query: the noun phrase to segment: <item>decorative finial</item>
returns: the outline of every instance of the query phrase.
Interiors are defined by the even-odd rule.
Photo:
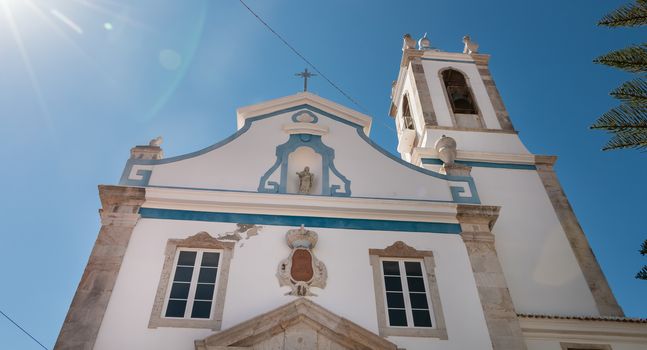
[[[155,138],[151,140],[150,139],[149,146],[154,147],[160,147],[161,143],[162,145],[163,140],[162,136],[159,136]]]
[[[309,72],[307,68],[305,68],[305,70],[303,72],[297,73],[294,75],[297,76],[304,78],[304,92],[307,92],[307,84],[308,78],[315,76],[317,76],[318,75],[310,72]]]
[[[442,137],[437,140],[434,147],[437,152],[439,157],[443,163],[449,165],[453,165],[457,155],[457,146],[456,141],[452,138],[442,134]]]
[[[471,41],[471,39],[469,35],[465,35],[463,38],[463,43],[465,44],[464,48],[463,53],[470,54],[474,54],[478,53],[478,51],[479,45],[475,42]]]
[[[431,43],[429,39],[427,37],[427,33],[426,31],[423,37],[419,39],[418,44],[418,49],[421,50],[426,50],[431,49]]]
[[[411,37],[411,35],[407,33],[403,37],[403,47],[402,49],[403,51],[407,49],[416,49],[416,44],[415,40]]]

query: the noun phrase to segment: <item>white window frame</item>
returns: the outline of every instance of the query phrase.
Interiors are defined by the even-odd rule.
[[[423,259],[416,259],[394,258],[383,257],[379,259],[382,278],[382,284],[384,296],[384,307],[386,311],[386,318],[388,327],[399,328],[436,329],[436,323],[432,301],[430,295],[430,290],[427,279],[423,277],[427,275]],[[418,327],[414,325],[413,315],[409,292],[410,294],[405,267],[405,262],[415,262],[420,265],[422,272],[422,278],[424,283],[425,291],[424,293],[428,304],[432,327]],[[407,326],[395,326],[391,325],[388,311],[389,309],[386,294],[387,293],[385,279],[386,276],[383,267],[383,261],[398,262],[403,295]],[[421,292],[412,292],[416,294]]]
[[[436,338],[446,341],[448,338],[440,296],[436,278],[436,268],[433,251],[418,250],[401,241],[397,241],[384,249],[369,249],[369,259],[373,274],[377,318],[379,335],[384,337],[391,336],[420,337]],[[415,261],[421,264],[429,309],[432,327],[418,327],[414,326],[412,314],[407,316],[407,326],[390,326],[388,315],[388,307],[386,297],[386,290],[382,261],[403,261],[402,265],[407,261]],[[405,302],[405,308],[410,304],[409,295],[404,296]],[[403,294],[406,287],[408,293],[408,283],[403,285]]]
[[[206,232],[200,232],[184,239],[169,239],[163,254],[164,259],[157,290],[153,304],[149,321],[148,328],[155,328],[162,327],[208,329],[216,331],[221,330],[229,274],[229,270],[236,242],[220,241]],[[176,271],[180,251],[220,252],[216,281],[214,285],[214,293],[210,313],[210,318],[190,318],[195,298],[195,292],[200,269],[194,267],[191,282],[195,286],[190,286],[189,297],[185,311],[185,317],[165,317],[173,281]],[[201,263],[202,254],[196,254],[196,263]]]
[[[169,279],[161,317],[169,319],[211,320],[213,318],[216,301],[218,286],[221,274],[221,264],[223,259],[224,251],[215,249],[189,248],[178,248],[176,252],[173,267],[173,272]],[[184,251],[189,252],[197,252],[196,257],[191,278],[188,297],[184,315],[183,317],[172,317],[166,316],[166,313],[169,302],[171,300],[170,295],[175,278],[175,274],[177,270],[180,253]],[[195,301],[195,294],[197,287],[199,274],[202,267],[202,257],[205,252],[215,253],[219,253],[215,284],[214,285],[214,291],[211,301],[211,306],[208,318],[192,318],[191,315],[193,309],[193,305]]]

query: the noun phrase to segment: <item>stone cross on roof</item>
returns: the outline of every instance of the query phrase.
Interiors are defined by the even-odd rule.
[[[306,69],[302,72],[295,74],[295,76],[299,76],[303,78],[304,78],[304,92],[307,91],[307,84],[308,78],[315,76],[317,76],[317,74],[312,74],[314,73],[309,72],[307,68],[304,68]]]

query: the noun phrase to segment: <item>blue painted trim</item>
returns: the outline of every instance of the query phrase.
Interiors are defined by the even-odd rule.
[[[476,62],[472,61],[465,61],[459,60],[445,59],[427,58],[421,58],[421,60],[434,61],[446,62],[459,63],[467,63],[476,64]]]
[[[459,164],[474,167],[498,168],[503,169],[528,170],[537,170],[536,166],[531,164],[507,163],[488,162],[476,161],[467,161],[457,160],[456,163]],[[442,165],[443,163],[440,159],[430,158],[422,158],[421,161],[423,164],[427,164]]]
[[[307,110],[301,110],[303,111],[296,112],[296,113],[292,115],[291,120],[298,123],[302,122],[297,119],[297,117],[303,114],[307,114],[309,116],[313,118],[314,119],[310,122],[306,122],[316,124],[318,121],[318,117],[313,113]]]
[[[258,192],[281,193],[287,193],[287,183],[289,155],[297,149],[301,147],[309,147],[322,156],[322,190],[321,195],[336,196],[351,196],[351,190],[350,188],[351,182],[337,170],[333,163],[334,159],[334,150],[323,143],[320,135],[298,134],[291,134],[287,142],[276,147],[276,160],[274,164],[261,178],[259,182]],[[339,192],[340,185],[330,186],[330,170],[344,183],[345,191]],[[280,165],[280,181],[277,185],[274,181],[267,181],[278,169]]]
[[[246,119],[244,126],[234,134],[220,142],[201,150],[184,155],[158,160],[129,160],[126,165],[120,184],[125,184],[124,181],[128,176],[131,167],[135,164],[147,164],[152,165],[169,163],[181,160],[192,158],[203,154],[223,146],[237,138],[247,131],[251,126],[254,121],[260,120],[286,113],[304,109],[322,115],[339,122],[356,128],[358,135],[368,143],[372,147],[394,161],[415,171],[434,177],[450,181],[459,182],[465,182],[470,189],[472,197],[463,197],[459,195],[465,192],[463,188],[455,186],[450,186],[450,190],[453,197],[453,202],[460,203],[480,204],[480,200],[472,177],[457,176],[453,176],[441,174],[413,165],[398,158],[382,148],[371,140],[364,132],[362,126],[312,106],[305,104],[297,106],[254,117]],[[147,183],[139,186],[147,186]],[[333,194],[337,189],[333,189]]]
[[[142,176],[142,180],[133,180],[128,178],[130,172],[132,168],[132,164],[131,159],[129,159],[123,172],[119,184],[121,185],[132,186],[136,186],[143,187],[148,185],[150,181],[152,174],[152,170],[142,169],[137,170],[136,175]]]
[[[205,148],[197,151],[173,157],[156,160],[133,159],[129,159],[126,164],[119,184],[127,186],[128,176],[133,165],[137,164],[150,165],[165,164],[179,161],[196,157],[226,145],[236,139],[249,130],[253,122],[260,120],[269,118],[278,115],[295,111],[306,110],[317,112],[322,111],[317,108],[306,104],[300,105],[269,113],[246,119],[243,127],[233,134],[223,140]],[[362,126],[331,114],[327,113],[321,113],[330,118],[350,126],[362,128]],[[148,182],[136,181],[138,186],[147,186]]]
[[[267,225],[294,226],[304,225],[308,227],[313,227],[343,229],[370,230],[412,232],[423,232],[453,234],[459,234],[461,229],[459,224],[449,223],[408,221],[383,220],[336,218],[305,216],[272,215],[260,214],[248,214],[213,212],[192,211],[151,208],[140,208],[139,213],[142,218],[155,219],[237,223],[243,223]]]

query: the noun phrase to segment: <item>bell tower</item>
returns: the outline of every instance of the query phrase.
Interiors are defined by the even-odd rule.
[[[516,313],[587,314],[607,316],[623,316],[622,310],[615,299],[554,171],[555,156],[537,155],[531,153],[522,143],[510,119],[489,69],[489,55],[479,53],[477,44],[468,36],[463,37],[464,52],[445,52],[433,47],[426,35],[417,41],[408,34],[404,36],[398,79],[392,85],[390,113],[395,122],[398,140],[398,150],[402,159],[416,166],[453,176],[469,177],[473,179],[482,204],[500,206],[502,209],[491,237],[497,250]],[[552,278],[564,273],[563,266],[570,266],[577,281],[566,283],[555,281],[553,287],[530,281],[526,277],[536,275],[539,264],[551,265],[547,270]],[[557,306],[553,301],[569,299],[568,303]]]
[[[398,78],[392,85],[390,115],[394,118],[398,134],[398,151],[403,159],[419,166],[425,166],[424,159],[438,159],[434,144],[444,135],[454,138],[458,145],[459,159],[466,157],[476,161],[488,154],[500,153],[529,154],[517,135],[488,68],[489,55],[478,53],[478,45],[467,36],[463,37],[464,49],[462,53],[445,52],[433,47],[426,34],[416,42],[408,33],[404,37]],[[476,153],[482,153],[481,157]]]

